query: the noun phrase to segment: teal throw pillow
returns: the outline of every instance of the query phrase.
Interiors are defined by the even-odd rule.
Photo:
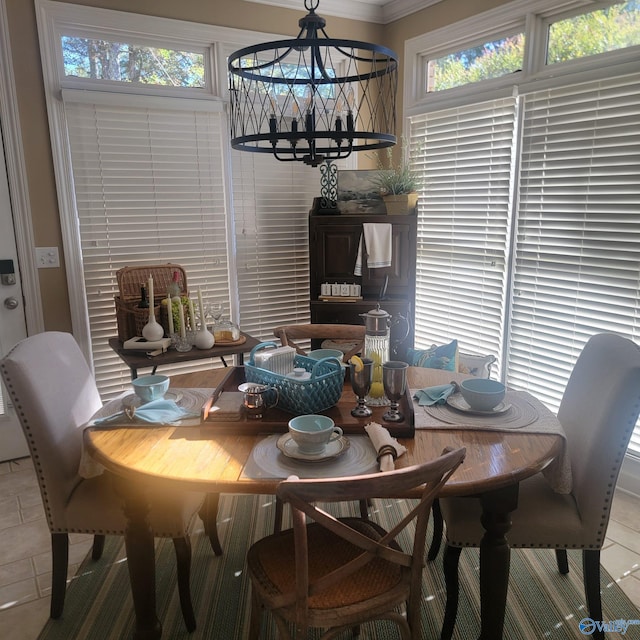
[[[445,345],[433,345],[428,349],[424,350],[410,349],[407,350],[407,358],[409,365],[443,370],[457,372],[458,368],[458,343],[456,339]]]

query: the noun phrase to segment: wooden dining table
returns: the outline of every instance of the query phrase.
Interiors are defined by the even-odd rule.
[[[281,478],[249,478],[243,472],[253,448],[262,437],[257,434],[234,435],[232,428],[219,433],[218,425],[133,427],[124,423],[110,428],[87,427],[84,439],[86,450],[91,458],[115,475],[123,494],[124,508],[129,524],[125,536],[131,585],[136,617],[135,639],[142,640],[161,637],[162,628],[156,614],[154,541],[147,517],[146,487],[171,486],[214,495],[224,493],[273,494]],[[447,447],[466,447],[466,459],[442,490],[441,496],[469,496],[480,500],[483,512],[482,521],[485,532],[480,549],[481,640],[498,640],[502,635],[506,603],[510,558],[508,539],[511,512],[517,508],[519,482],[545,469],[562,452],[563,438],[558,434],[497,431],[448,426],[444,428],[417,429],[413,438],[398,438],[408,451],[394,462],[397,469],[435,458]],[[463,379],[464,375],[410,366],[407,378],[408,386],[416,389]],[[220,384],[225,370],[212,370],[171,377],[172,388],[212,388]],[[362,419],[363,433],[367,419]],[[355,396],[349,401],[355,406]]]

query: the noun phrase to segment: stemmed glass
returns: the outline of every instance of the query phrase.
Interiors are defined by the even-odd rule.
[[[223,304],[220,302],[213,302],[209,304],[209,310],[214,321],[214,325],[218,324],[222,316],[223,312]]]
[[[399,422],[404,420],[404,415],[398,411],[399,401],[405,393],[406,387],[406,373],[408,368],[408,364],[400,361],[389,361],[382,364],[382,370],[383,383],[385,394],[391,403],[388,411],[383,414],[383,420],[390,422]]]
[[[373,370],[373,360],[368,358],[362,358],[363,368],[359,371],[356,370],[356,365],[349,361],[350,371],[350,378],[352,387],[357,397],[357,406],[351,410],[351,415],[355,417],[368,417],[372,415],[372,411],[365,403],[365,398],[369,392],[371,386]]]

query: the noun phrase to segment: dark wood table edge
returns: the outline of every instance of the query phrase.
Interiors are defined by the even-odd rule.
[[[179,352],[174,349],[170,349],[166,352],[155,356],[147,356],[145,351],[131,350],[125,350],[122,341],[117,337],[108,338],[108,345],[130,369],[132,379],[136,378],[138,369],[149,367],[154,370],[160,366],[172,364],[176,364],[210,358],[221,358],[225,366],[224,356],[237,355],[239,364],[243,364],[243,354],[249,352],[262,341],[242,331],[241,334],[247,339],[242,344],[219,344],[209,349],[198,349],[194,346],[189,352]]]

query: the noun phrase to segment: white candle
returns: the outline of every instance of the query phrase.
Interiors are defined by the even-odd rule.
[[[153,280],[152,276],[149,276],[148,283],[149,312],[149,322],[155,321],[154,301],[154,297]]]
[[[170,337],[174,333],[174,329],[172,309],[172,299],[170,295],[167,295],[166,304],[167,304],[168,322],[168,331]]]
[[[193,302],[191,298],[189,298],[189,311],[191,327],[191,331],[196,329],[196,323],[195,318],[194,307]]]
[[[186,336],[186,331],[185,324],[184,309],[182,303],[179,303],[179,309],[180,331],[180,336],[183,338],[187,337]]]
[[[199,309],[202,327],[204,329],[206,328],[204,310],[203,300],[201,290],[202,289],[198,288],[198,295]]]

